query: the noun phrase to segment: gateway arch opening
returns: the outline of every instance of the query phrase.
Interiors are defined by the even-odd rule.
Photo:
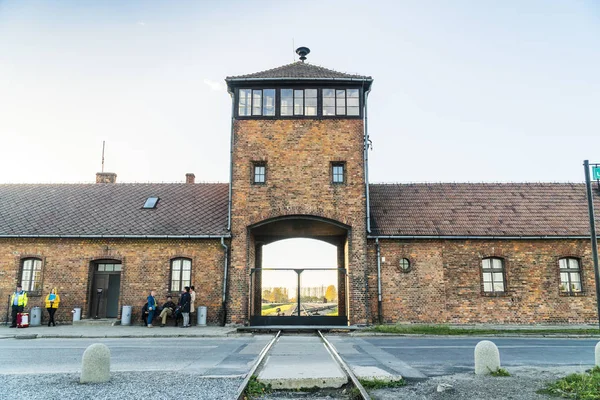
[[[262,225],[251,230],[254,243],[254,268],[251,268],[250,284],[251,288],[250,321],[251,325],[348,325],[346,288],[347,284],[346,262],[347,256],[347,231],[344,227],[317,220],[305,219],[286,219]]]

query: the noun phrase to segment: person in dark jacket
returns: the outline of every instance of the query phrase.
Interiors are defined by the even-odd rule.
[[[189,315],[191,306],[191,302],[190,287],[186,286],[179,300],[179,305],[181,306],[181,310],[183,318],[183,323],[182,327],[190,327],[189,320]]]
[[[172,302],[172,298],[171,296],[167,296],[167,300],[163,305],[163,306],[162,310],[160,314],[161,322],[161,327],[163,327],[166,325],[166,321],[167,317],[171,315],[175,317],[175,311],[176,307],[175,303]]]
[[[150,329],[151,328],[153,327],[152,323],[157,307],[157,303],[155,297],[155,291],[151,290],[149,295],[147,299],[148,310],[147,325]]]

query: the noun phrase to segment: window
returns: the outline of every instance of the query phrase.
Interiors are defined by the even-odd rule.
[[[98,264],[97,265],[97,271],[102,272],[120,272],[122,269],[122,265],[120,264],[106,263],[100,263]]]
[[[42,263],[40,259],[30,258],[28,259],[24,259],[22,263],[21,278],[21,284],[22,288],[26,291],[34,294],[36,293],[40,294],[42,286],[41,283],[41,267]]]
[[[158,197],[148,197],[142,208],[145,209],[151,209],[155,208],[159,199]]]
[[[351,116],[356,116],[360,115],[359,89],[323,89],[323,116],[342,116],[346,115]]]
[[[266,163],[262,162],[258,162],[260,163],[254,163],[253,166],[253,184],[264,184],[266,181]]]
[[[238,96],[238,116],[275,116],[275,89],[239,89]]]
[[[482,266],[483,288],[484,293],[489,293],[493,294],[498,293],[505,293],[505,287],[504,260],[500,258],[491,257],[493,258],[486,258],[482,260]]]
[[[191,260],[184,258],[176,258],[171,261],[171,279],[170,292],[178,292],[182,291],[185,286],[190,286],[191,280]]]
[[[281,93],[280,112],[282,116],[303,116],[301,115],[310,116],[317,116],[317,105],[318,89],[281,89]]]
[[[559,258],[560,282],[560,292],[569,294],[578,293],[582,292],[581,275],[580,264],[578,259],[574,258]]]
[[[410,260],[406,258],[402,258],[401,260],[400,258],[399,264],[400,270],[403,272],[409,272],[411,268]]]
[[[332,183],[337,184],[341,184],[345,183],[345,167],[344,163],[335,162],[337,163],[332,163]]]

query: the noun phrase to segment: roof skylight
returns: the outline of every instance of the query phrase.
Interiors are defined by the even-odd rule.
[[[159,197],[157,197],[151,196],[153,197],[148,197],[142,208],[145,209],[154,209],[156,206],[159,199]]]

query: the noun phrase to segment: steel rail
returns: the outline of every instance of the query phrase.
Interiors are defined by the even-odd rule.
[[[341,367],[351,380],[354,385],[359,391],[363,400],[369,400],[372,398],[370,396],[346,362],[340,357],[337,351],[333,345],[324,337],[320,330],[317,330],[317,334],[319,335],[325,346],[328,351],[334,359]]]
[[[271,348],[274,344],[280,337],[281,331],[278,331],[275,337],[263,348],[256,361],[248,373],[246,377],[242,383],[237,390],[235,399],[240,400],[245,400],[244,394],[250,380],[256,371],[262,363],[265,357],[268,353]]]

